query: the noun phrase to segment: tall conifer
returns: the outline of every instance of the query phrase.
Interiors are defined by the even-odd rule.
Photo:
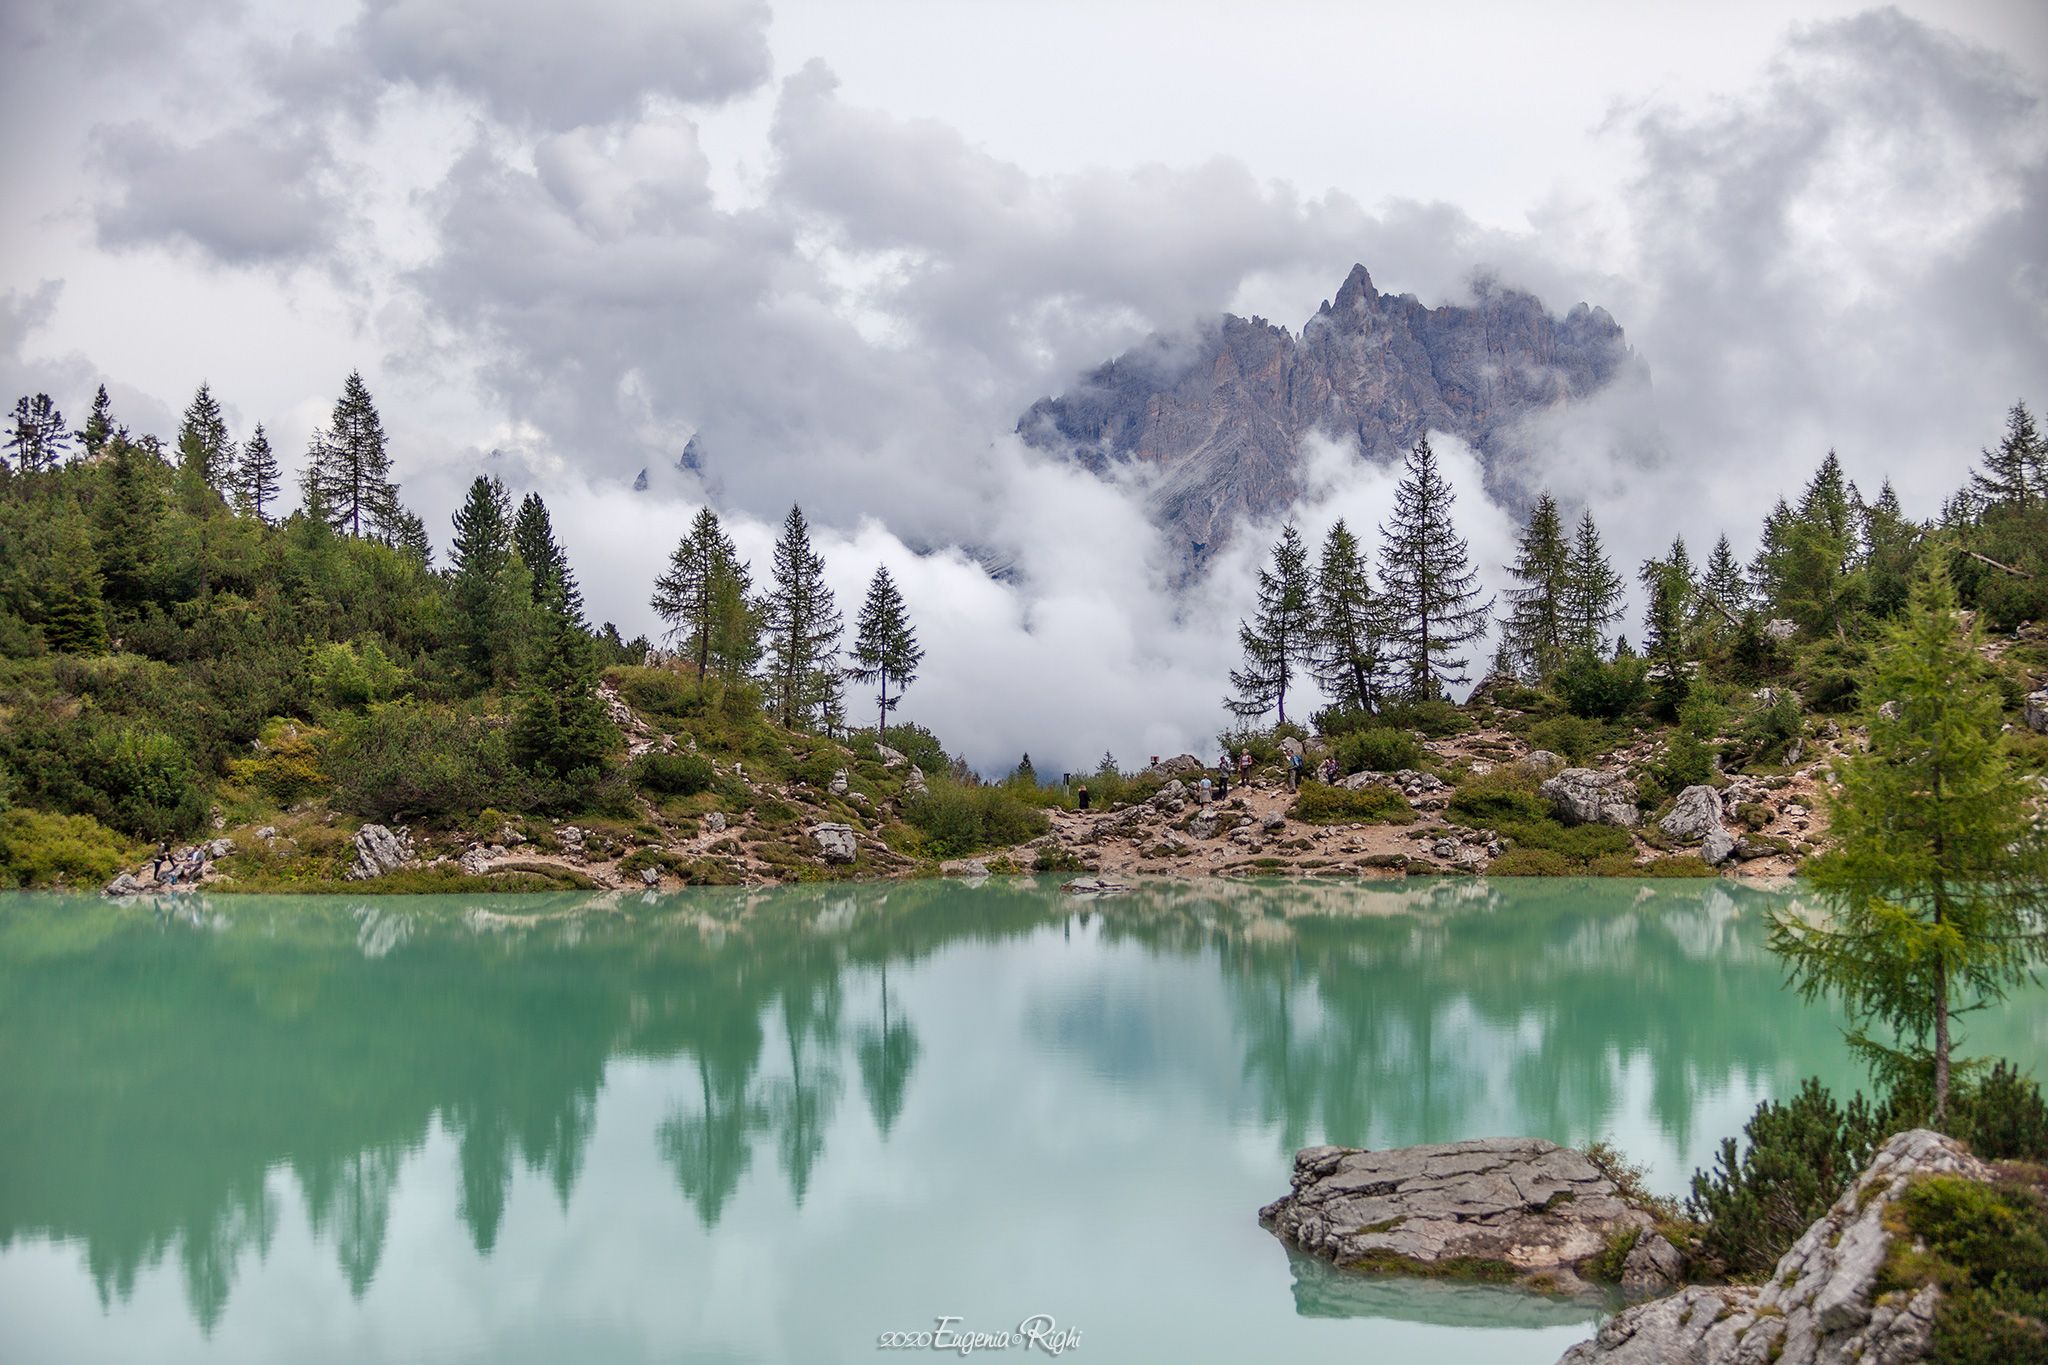
[[[1338,706],[1365,713],[1378,710],[1384,683],[1383,605],[1371,582],[1371,570],[1359,542],[1340,518],[1327,534],[1320,553],[1314,586],[1312,669],[1318,685]]]
[[[768,641],[768,675],[772,701],[781,723],[789,729],[818,723],[840,676],[838,658],[843,619],[824,576],[825,559],[813,549],[801,506],[792,505],[774,551],[771,587],[762,605]]]
[[[1391,518],[1382,528],[1381,581],[1387,612],[1390,653],[1406,694],[1417,699],[1439,698],[1452,686],[1468,681],[1465,647],[1486,632],[1492,602],[1482,598],[1476,569],[1469,564],[1467,542],[1457,535],[1451,514],[1455,493],[1440,472],[1426,436],[1411,450]]]
[[[876,570],[858,618],[849,676],[862,683],[879,683],[877,739],[886,741],[886,718],[889,710],[900,703],[902,692],[913,683],[924,656],[908,614],[907,607],[885,565]],[[898,695],[889,695],[892,682]]]
[[[1245,663],[1229,676],[1236,695],[1224,703],[1235,714],[1252,718],[1276,707],[1279,721],[1285,723],[1285,700],[1292,678],[1310,667],[1314,656],[1313,601],[1306,546],[1295,527],[1289,524],[1274,547],[1270,569],[1262,568],[1258,576],[1258,605],[1252,622],[1240,621],[1238,630]]]
[[[1509,612],[1503,624],[1503,645],[1507,652],[1502,661],[1512,665],[1512,671],[1524,677],[1546,677],[1562,663],[1571,637],[1567,618],[1570,583],[1571,552],[1555,500],[1546,492],[1540,495],[1519,541],[1516,562],[1508,568],[1520,585],[1508,590]]]

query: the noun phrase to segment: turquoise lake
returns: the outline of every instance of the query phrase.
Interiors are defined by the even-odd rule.
[[[0,894],[0,1361],[548,1361],[826,1362],[929,1358],[933,1351],[877,1349],[889,1331],[1014,1332],[1028,1317],[1076,1331],[1065,1361],[1552,1362],[1606,1310],[1490,1288],[1346,1276],[1292,1256],[1254,1220],[1287,1186],[1293,1150],[1314,1142],[1382,1146],[1506,1134],[1616,1143],[1675,1194],[1760,1101],[1815,1073],[1840,1090],[1860,1083],[1834,1012],[1791,995],[1763,942],[1767,914],[1797,896],[1714,882],[1452,880],[1353,885],[1157,883],[1104,903],[1076,902],[1052,884],[993,880],[597,896],[382,898],[197,897],[127,905],[49,894]],[[1963,1025],[1964,1053],[2048,1056],[2048,992],[2033,987]],[[1050,1359],[1030,1346],[985,1355]]]

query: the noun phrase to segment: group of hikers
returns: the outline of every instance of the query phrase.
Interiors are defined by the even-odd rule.
[[[1194,787],[1202,804],[1224,800],[1229,796],[1233,775],[1240,786],[1249,786],[1255,761],[1249,748],[1243,748],[1234,757],[1226,748],[1216,761],[1213,778],[1206,770]],[[1304,780],[1312,775],[1327,783],[1335,783],[1339,775],[1339,766],[1334,756],[1326,756],[1311,768],[1298,748],[1289,748],[1283,753],[1289,789],[1298,790]],[[1076,791],[1078,810],[1085,812],[1091,808],[1091,796],[1084,781]],[[1151,767],[1157,769],[1161,761],[1155,754],[1151,759]]]
[[[176,885],[182,880],[196,882],[203,876],[205,869],[204,851],[196,846],[188,850],[181,856],[173,853],[167,841],[161,842],[152,862],[153,879],[158,886]]]

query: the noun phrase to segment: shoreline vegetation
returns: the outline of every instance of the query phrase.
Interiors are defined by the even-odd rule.
[[[1991,696],[1997,760],[2039,792],[2048,786],[2048,543],[2048,454],[2025,406],[1935,518],[1910,520],[1889,488],[1866,501],[1830,452],[1795,503],[1778,502],[1746,567],[1723,536],[1699,570],[1682,540],[1638,570],[1647,600],[1639,650],[1619,632],[1623,577],[1603,550],[1594,513],[1536,498],[1501,602],[1484,601],[1428,441],[1417,444],[1376,554],[1340,521],[1317,548],[1288,526],[1263,570],[1214,750],[1053,775],[1024,758],[1002,779],[981,776],[898,709],[923,674],[944,669],[917,641],[916,605],[880,570],[857,612],[841,614],[801,508],[791,508],[766,575],[741,560],[712,508],[697,513],[649,595],[668,632],[658,645],[588,621],[576,575],[542,499],[478,477],[458,513],[446,566],[402,497],[380,414],[355,374],[306,455],[298,507],[282,517],[279,463],[260,426],[238,443],[203,385],[170,445],[119,425],[103,386],[77,432],[44,394],[17,403],[0,475],[0,886],[424,892],[709,885],[987,873],[1350,878],[1417,875],[1790,876],[1828,848],[1839,777],[1897,699],[1875,694],[1874,649],[1913,612],[1910,584],[1936,568],[1954,585],[1944,620]],[[1476,641],[1497,624],[1498,649],[1464,702]]]

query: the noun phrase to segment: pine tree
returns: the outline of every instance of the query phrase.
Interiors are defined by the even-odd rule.
[[[399,495],[390,478],[391,466],[381,419],[359,372],[351,371],[324,435],[316,430],[307,475],[308,490],[315,491],[330,525],[354,538],[396,531]]]
[[[270,520],[264,508],[275,501],[280,487],[280,468],[263,426],[259,423],[244,446],[235,473],[233,492],[237,510],[266,523]]]
[[[1623,583],[1607,558],[1589,508],[1583,512],[1570,553],[1565,598],[1565,616],[1570,646],[1574,652],[1590,650],[1596,653],[1604,651],[1606,627],[1620,618]]]
[[[13,452],[17,471],[25,475],[33,475],[53,469],[58,465],[71,438],[65,427],[63,416],[47,394],[39,393],[32,399],[26,396],[19,398],[14,410],[12,432],[4,448]],[[6,462],[0,459],[0,468],[4,468]]]
[[[53,651],[64,653],[93,653],[104,649],[107,638],[100,577],[85,518],[73,502],[62,503],[51,547],[52,551],[33,589],[44,640]]]
[[[1503,626],[1502,642],[1512,674],[1537,678],[1548,676],[1561,664],[1571,640],[1567,617],[1570,583],[1571,551],[1564,532],[1558,507],[1548,492],[1540,495],[1519,543],[1516,562],[1508,569],[1522,586],[1507,590],[1511,608]]]
[[[2038,500],[2048,499],[2048,450],[2032,416],[2023,402],[2018,402],[2009,410],[2006,431],[1997,449],[1982,452],[1983,468],[1972,473],[1971,488],[1985,506],[2025,511]]]
[[[423,570],[431,568],[433,556],[431,539],[422,518],[409,508],[399,505],[396,509],[396,520],[387,543],[411,559]],[[576,604],[580,612],[580,599]]]
[[[506,640],[519,600],[509,589],[516,563],[511,538],[509,498],[497,479],[479,476],[473,480],[463,504],[453,516],[452,599],[465,660],[474,677],[485,684],[509,672],[510,660]]]
[[[1864,604],[1874,616],[1894,617],[1904,606],[1910,594],[1912,574],[1920,553],[1921,528],[1905,516],[1893,485],[1886,479],[1875,502],[1868,507],[1864,518],[1861,556],[1864,574]]]
[[[878,567],[858,618],[849,676],[862,683],[880,683],[877,740],[886,740],[886,718],[889,710],[900,703],[900,693],[912,684],[925,653],[918,644],[902,596],[885,567]],[[899,695],[892,698],[889,691],[893,682]]]
[[[596,692],[600,671],[592,641],[558,581],[550,583],[539,604],[542,627],[510,735],[513,757],[525,767],[563,781],[587,782],[597,777],[607,755],[618,745],[619,735]]]
[[[97,458],[107,447],[115,435],[116,429],[111,412],[111,402],[105,386],[102,382],[97,388],[85,425],[73,434],[81,445],[85,459]]]
[[[825,560],[813,549],[801,507],[792,505],[773,553],[772,587],[763,604],[764,623],[768,636],[768,673],[773,705],[784,728],[812,725],[822,714],[828,689],[836,686],[840,673],[838,658],[843,619],[824,577]]]
[[[2001,736],[2002,702],[1992,671],[1980,653],[1977,627],[1962,625],[1943,554],[1926,555],[1902,617],[1886,628],[1862,685],[1870,747],[1835,759],[1840,793],[1830,799],[1834,848],[1807,864],[1806,874],[1829,908],[1823,921],[1781,915],[1772,927],[1772,947],[1788,958],[1794,981],[1806,996],[1839,995],[1856,1026],[1850,1041],[1894,1080],[1902,1072],[1931,1068],[1936,1122],[1945,1112],[1950,1088],[1953,1014],[2001,999],[2048,951],[2035,920],[2042,885],[2048,884],[2048,847],[2028,814],[2032,792]],[[1871,1036],[1873,1026],[1888,1028],[1898,1046],[1888,1046]]]
[[[1259,600],[1254,622],[1239,622],[1239,636],[1244,655],[1244,667],[1231,672],[1230,681],[1237,694],[1224,703],[1235,714],[1251,718],[1277,706],[1279,722],[1285,724],[1285,700],[1292,677],[1312,665],[1316,641],[1313,629],[1313,601],[1306,547],[1294,525],[1286,525],[1272,553],[1272,568],[1258,571]]]
[[[513,542],[530,575],[532,600],[538,604],[551,595],[559,596],[574,619],[582,623],[584,603],[567,556],[553,536],[551,517],[540,495],[530,492],[522,501],[512,527]]]
[[[1313,595],[1312,673],[1321,689],[1340,707],[1365,713],[1379,709],[1384,675],[1382,604],[1371,583],[1371,571],[1360,545],[1341,518],[1327,534],[1320,553]]]
[[[1863,585],[1859,559],[1862,505],[1853,485],[1846,479],[1836,453],[1830,450],[1793,510],[1781,503],[1767,519],[1764,540],[1756,561],[1760,593],[1772,611],[1814,634],[1842,630],[1849,615],[1861,604]]]
[[[1449,687],[1467,681],[1464,647],[1486,632],[1492,602],[1481,598],[1477,570],[1469,565],[1466,540],[1457,536],[1451,514],[1454,492],[1437,470],[1436,458],[1425,436],[1411,451],[1391,519],[1382,527],[1381,574],[1383,598],[1387,605],[1389,651],[1408,695],[1420,699],[1440,698]]]
[[[1697,591],[1685,543],[1678,537],[1664,558],[1644,561],[1639,576],[1646,589],[1645,632],[1646,649],[1658,712],[1667,718],[1674,717],[1690,691],[1687,629],[1692,601]]]
[[[735,544],[725,535],[715,512],[707,506],[699,511],[690,531],[671,554],[669,570],[657,579],[650,605],[668,625],[668,638],[681,641],[688,655],[696,660],[698,680],[702,684],[710,669],[722,634],[727,634],[736,594],[734,589],[743,573]]]
[[[177,442],[181,467],[205,487],[224,493],[232,490],[236,453],[222,411],[208,384],[202,383],[184,413]]]

